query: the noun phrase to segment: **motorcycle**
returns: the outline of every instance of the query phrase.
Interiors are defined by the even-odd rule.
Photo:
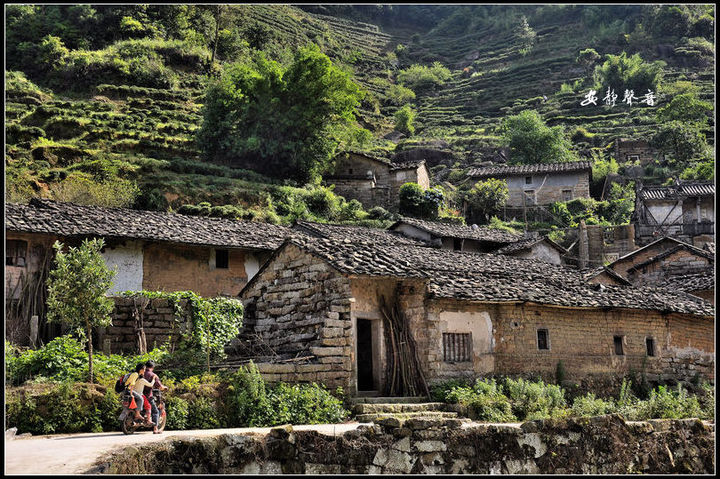
[[[123,433],[127,435],[132,434],[139,429],[148,428],[152,429],[154,425],[145,423],[146,415],[151,413],[144,409],[140,411],[141,419],[135,419],[135,411],[139,405],[136,401],[136,408],[130,408],[133,401],[132,394],[128,391],[124,391],[122,398],[122,402],[123,410],[118,419],[120,420]],[[158,432],[164,431],[167,417],[164,399],[160,389],[153,389],[152,394],[159,412],[158,423]]]

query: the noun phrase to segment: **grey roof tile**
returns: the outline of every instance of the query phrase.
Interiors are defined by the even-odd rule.
[[[564,173],[569,172],[591,170],[591,161],[575,161],[573,162],[568,162],[522,165],[496,165],[471,169],[467,175],[474,178],[497,177],[513,176],[538,173]]]
[[[500,229],[481,226],[474,228],[470,226],[448,223],[437,221],[430,221],[407,217],[403,217],[389,228],[394,229],[402,223],[405,223],[428,232],[437,237],[459,238],[500,243],[512,243],[524,238],[523,236]]]

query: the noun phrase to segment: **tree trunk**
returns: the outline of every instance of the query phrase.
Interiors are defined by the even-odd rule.
[[[222,7],[218,4],[216,14],[216,21],[215,36],[212,53],[211,62],[211,66],[213,65],[215,60],[217,47],[219,39],[219,33],[220,21],[221,9]]]
[[[88,344],[89,360],[89,382],[93,384],[93,354],[92,333],[92,329],[89,323],[86,325],[87,329]]]

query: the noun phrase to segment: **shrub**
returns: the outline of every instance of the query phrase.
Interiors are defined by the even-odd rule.
[[[397,77],[398,82],[405,86],[414,90],[436,88],[443,85],[445,81],[451,77],[450,70],[445,67],[439,62],[434,62],[431,66],[415,64],[406,69],[400,70]]]
[[[415,130],[414,124],[415,112],[409,105],[405,105],[396,111],[394,115],[395,123],[395,129],[409,136],[413,135]]]
[[[506,396],[502,394],[502,388],[496,383],[494,379],[486,380],[478,379],[472,387],[453,387],[446,395],[446,400],[450,403],[456,403],[467,406],[471,409],[477,420],[481,420],[497,422],[508,422],[516,420],[515,414],[513,415],[511,403]]]
[[[614,90],[616,94],[620,95],[626,90],[633,90],[637,96],[642,95],[649,89],[656,93],[662,77],[665,61],[645,62],[638,53],[628,57],[625,51],[618,55],[606,54],[606,61],[595,69],[596,88],[601,92],[605,89]]]
[[[285,424],[311,424],[340,422],[347,418],[349,412],[343,408],[341,400],[330,394],[324,386],[320,386],[315,383],[289,385],[281,382],[272,389],[268,397],[272,413],[270,425]],[[342,389],[336,393],[342,396]]]
[[[512,404],[513,413],[521,420],[527,420],[548,418],[561,416],[565,414],[566,403],[564,395],[564,391],[560,386],[547,384],[541,381],[533,382],[528,381],[521,378],[515,380],[511,378],[506,378],[504,384],[504,388]]]
[[[494,178],[490,178],[486,180],[477,182],[469,192],[467,196],[469,204],[476,213],[482,213],[486,222],[504,206],[509,196],[509,192],[506,181]]]
[[[405,86],[395,84],[390,86],[388,93],[388,97],[393,104],[400,106],[410,102],[416,98],[415,93],[409,88],[403,87]]]
[[[425,190],[416,183],[410,182],[402,185],[399,191],[399,208],[401,214],[423,218],[436,219],[440,208],[444,201],[444,193],[441,188],[437,187]]]
[[[603,415],[616,412],[616,406],[612,400],[607,401],[600,398],[596,398],[593,393],[588,393],[587,395],[578,397],[574,400],[571,410],[572,416],[578,416],[585,417]]]
[[[172,430],[182,430],[187,429],[189,414],[189,405],[187,401],[181,398],[170,395],[167,395],[165,400],[166,406],[166,413],[167,429]]]
[[[577,159],[576,155],[572,152],[570,142],[566,137],[562,126],[548,127],[538,112],[534,110],[527,110],[505,119],[502,126],[503,138],[503,143],[510,148],[512,162],[518,164],[530,164],[560,162],[573,161]]]

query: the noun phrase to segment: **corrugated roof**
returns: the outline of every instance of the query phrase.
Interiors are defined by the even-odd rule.
[[[543,173],[564,173],[578,171],[592,170],[591,161],[576,161],[574,162],[568,162],[525,165],[496,165],[472,169],[468,172],[468,176],[476,178],[516,176],[528,174]]]
[[[706,197],[715,195],[715,187],[714,183],[698,182],[694,183],[682,183],[677,185],[659,186],[645,186],[640,190],[639,195],[640,199],[645,200],[659,200],[678,199],[690,197]]]

